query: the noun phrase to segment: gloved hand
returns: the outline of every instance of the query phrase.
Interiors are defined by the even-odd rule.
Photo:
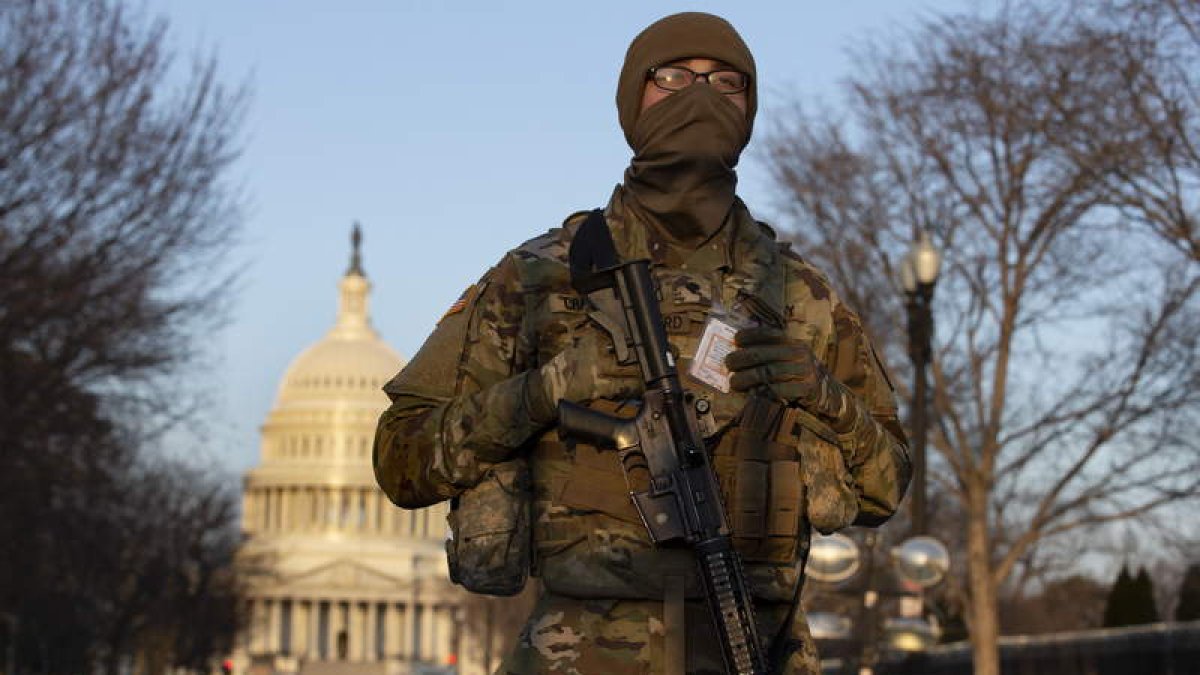
[[[526,392],[531,417],[543,423],[549,423],[557,419],[557,404],[559,400],[583,403],[600,399],[618,399],[636,397],[645,390],[638,368],[634,365],[622,366],[618,364],[610,346],[605,339],[592,332],[587,332],[559,354],[529,375]]]
[[[789,339],[784,331],[768,326],[741,329],[735,336],[736,349],[726,357],[726,366],[731,372],[730,385],[733,390],[743,392],[762,386],[769,390],[772,396],[788,404],[797,405],[815,414],[828,418],[836,418],[841,408],[834,399],[833,390],[840,387],[827,372],[807,344]]]
[[[869,411],[849,389],[830,375],[805,343],[788,339],[786,332],[770,327],[754,327],[739,331],[735,336],[736,349],[726,357],[726,366],[732,371],[730,385],[732,389],[743,392],[759,387],[767,389],[771,395],[790,405],[795,405],[825,421],[838,436],[843,456],[849,466],[857,466],[875,445],[886,437],[886,433],[872,417]]]

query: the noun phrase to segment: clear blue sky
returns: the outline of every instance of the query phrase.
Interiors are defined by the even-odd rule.
[[[507,249],[552,227],[570,212],[602,204],[620,178],[630,153],[618,128],[613,100],[617,75],[629,40],[652,20],[680,10],[707,10],[727,17],[747,40],[758,62],[761,102],[757,128],[765,128],[795,100],[838,102],[837,84],[852,69],[851,49],[898,37],[902,29],[936,13],[973,11],[983,0],[879,0],[743,2],[509,2],[148,0],[145,9],[170,19],[172,39],[183,56],[197,49],[216,51],[226,82],[248,81],[254,93],[246,126],[246,150],[235,170],[250,199],[242,257],[248,263],[230,327],[211,345],[219,367],[213,374],[217,403],[205,445],[227,467],[238,472],[258,463],[258,431],[272,404],[280,377],[292,359],[333,325],[337,282],[348,264],[350,226],[357,219],[364,228],[364,267],[373,284],[373,324],[402,355],[411,357],[447,306]],[[758,216],[771,221],[773,202],[753,141],[742,163],[740,192]]]

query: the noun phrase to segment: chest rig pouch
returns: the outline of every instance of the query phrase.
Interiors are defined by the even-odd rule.
[[[737,548],[746,561],[788,565],[795,559],[804,521],[823,534],[829,534],[850,525],[857,515],[857,498],[835,434],[827,425],[801,409],[788,407],[777,401],[756,395],[749,397],[737,425],[725,435],[715,451],[713,460],[721,485]]]
[[[450,580],[472,592],[486,595],[511,596],[521,591],[526,582],[530,568],[531,548],[530,514],[532,500],[529,464],[525,458],[498,463],[480,483],[452,499],[447,517],[449,532],[446,548]]]

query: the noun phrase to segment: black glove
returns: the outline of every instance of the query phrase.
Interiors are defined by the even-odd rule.
[[[783,331],[769,327],[755,327],[739,331],[735,336],[736,349],[726,357],[726,365],[732,372],[729,385],[736,391],[747,391],[756,387],[763,387],[787,404],[800,407],[826,421],[838,436],[848,465],[857,466],[881,445],[890,445],[893,441],[888,433],[872,416],[866,405],[843,384],[832,377],[805,343],[789,339]]]
[[[787,338],[786,332],[767,326],[743,329],[734,336],[737,348],[726,357],[726,367],[731,371],[730,386],[735,391],[744,392],[761,386],[768,390],[772,396],[790,405],[796,405],[828,419],[836,421],[843,409],[840,399],[844,388],[831,377],[806,343]]]

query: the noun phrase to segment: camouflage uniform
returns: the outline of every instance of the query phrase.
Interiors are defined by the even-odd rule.
[[[653,547],[628,497],[628,487],[615,455],[584,444],[563,444],[554,428],[531,421],[522,379],[583,337],[606,345],[610,340],[587,316],[584,300],[570,288],[566,256],[571,237],[583,218],[579,216],[510,252],[457,302],[407,367],[384,388],[394,402],[380,420],[373,454],[378,482],[397,505],[412,508],[451,498],[474,485],[497,463],[514,456],[529,458],[532,478],[534,567],[546,590],[500,673],[664,673],[664,594],[678,587],[684,596],[688,672],[722,672],[720,654],[690,550]],[[891,387],[854,313],[840,302],[820,273],[776,242],[769,228],[754,221],[739,200],[722,229],[704,247],[688,252],[649,239],[648,230],[622,209],[619,186],[605,213],[622,259],[652,259],[666,327],[686,388],[711,402],[711,417],[701,422],[719,439],[713,459],[739,550],[746,563],[763,639],[786,639],[787,673],[818,673],[815,650],[801,611],[783,628],[799,584],[812,526],[827,532],[851,524],[878,525],[895,511],[907,484],[909,465]],[[737,305],[810,345],[834,377],[847,386],[870,412],[870,427],[842,437],[804,411],[790,411],[767,439],[742,415],[748,396],[721,392],[686,375],[706,321],[715,308]],[[601,401],[592,405],[614,412],[617,403]],[[611,356],[597,353],[596,363],[610,363]]]

